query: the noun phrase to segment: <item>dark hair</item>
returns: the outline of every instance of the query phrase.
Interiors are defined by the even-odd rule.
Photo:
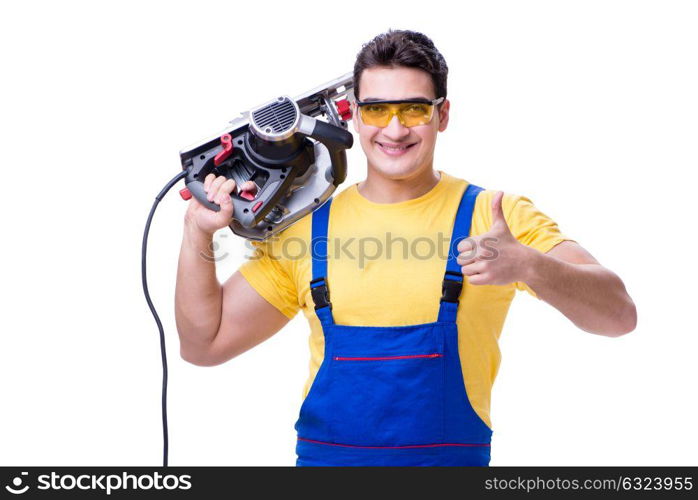
[[[354,67],[353,74],[354,95],[359,100],[359,87],[361,75],[364,70],[372,67],[381,66],[393,67],[400,66],[422,69],[431,75],[436,98],[446,97],[448,68],[445,60],[441,53],[437,50],[432,40],[422,33],[408,30],[389,30],[378,35],[363,45],[357,56]]]

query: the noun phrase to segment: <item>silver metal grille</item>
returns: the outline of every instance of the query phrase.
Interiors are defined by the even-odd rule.
[[[268,134],[276,134],[281,133],[289,129],[295,122],[297,118],[296,109],[294,105],[288,98],[284,98],[283,101],[275,101],[268,105],[262,108],[257,110],[252,113],[252,118],[257,128]]]

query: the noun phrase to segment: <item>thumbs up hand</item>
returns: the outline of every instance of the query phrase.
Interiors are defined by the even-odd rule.
[[[457,263],[461,266],[461,271],[472,285],[504,285],[518,281],[523,281],[529,260],[530,253],[535,250],[520,243],[511,232],[505,219],[502,207],[503,191],[498,191],[495,195],[492,202],[492,224],[489,231],[480,235],[469,237],[461,241],[457,247],[458,252]]]

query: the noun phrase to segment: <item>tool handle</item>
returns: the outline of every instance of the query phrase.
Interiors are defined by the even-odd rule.
[[[346,179],[347,169],[346,149],[351,148],[353,144],[353,135],[348,131],[341,127],[305,115],[301,115],[299,128],[299,132],[315,139],[327,147],[330,157],[332,165],[334,179],[333,183],[336,187]]]
[[[218,212],[221,208],[219,204],[212,202],[207,199],[207,193],[205,192],[204,185],[201,181],[194,180],[187,183],[186,186],[195,198],[203,205],[209,209]],[[233,214],[243,215],[248,203],[231,195],[231,198],[233,206]]]
[[[208,200],[206,191],[205,193],[204,185],[201,181],[192,181],[185,184],[194,197],[203,205],[209,209],[216,212],[220,211],[221,206]]]

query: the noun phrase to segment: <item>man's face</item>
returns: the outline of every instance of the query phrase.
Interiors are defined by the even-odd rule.
[[[368,168],[378,170],[381,175],[393,179],[405,179],[413,177],[431,169],[437,133],[447,128],[450,102],[444,99],[440,112],[436,107],[430,123],[409,128],[402,125],[397,116],[393,116],[389,125],[384,128],[366,125],[362,121],[357,107],[354,103],[352,123],[359,134],[361,144],[368,161]],[[415,98],[436,99],[435,90],[430,75],[423,70],[399,66],[394,68],[374,67],[363,70],[360,81],[359,98],[363,101],[373,98],[384,100],[397,100]],[[404,151],[390,151],[385,146],[411,146]]]

